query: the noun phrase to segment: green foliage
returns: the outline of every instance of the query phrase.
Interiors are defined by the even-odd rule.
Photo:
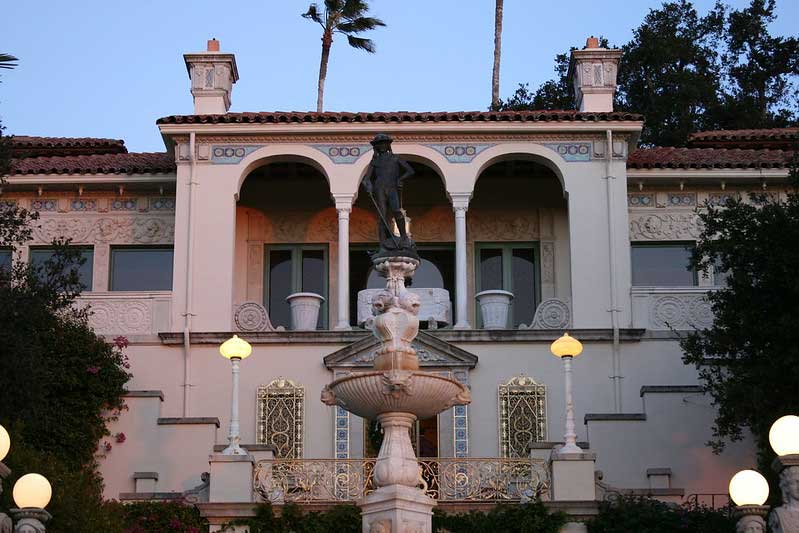
[[[276,516],[272,507],[269,503],[258,505],[256,518],[234,521],[233,525],[245,525],[249,527],[251,533],[274,533],[290,531],[296,533],[326,533],[332,531],[339,533],[359,533],[362,527],[360,509],[353,505],[338,505],[328,511],[303,513],[299,507],[292,504],[288,504],[282,507],[280,516]]]
[[[201,517],[198,509],[194,506],[177,501],[169,502],[146,502],[128,503],[110,502],[106,504],[106,509],[114,516],[116,529],[110,530],[124,533],[200,533],[208,531],[208,521]]]
[[[507,533],[557,533],[562,525],[566,523],[566,516],[562,513],[550,513],[541,502],[519,505],[497,505],[487,512],[473,511],[462,514],[448,514],[434,508],[433,527],[433,532],[480,533],[493,531]]]
[[[682,506],[670,505],[653,499],[628,497],[601,503],[599,514],[587,524],[589,533],[626,533],[631,531],[653,533],[679,533],[689,531],[693,533],[732,533],[736,532],[735,521],[725,512],[699,506]]]
[[[799,72],[799,40],[795,37],[773,37],[768,28],[775,19],[775,0],[751,0],[748,8],[731,11],[719,1],[705,16],[700,16],[689,0],[675,0],[662,3],[660,8],[650,10],[627,44],[622,47],[623,54],[618,75],[617,109],[645,114],[645,124],[641,139],[644,145],[683,146],[691,133],[702,130],[783,127],[797,124],[799,108],[796,83]],[[510,98],[500,103],[499,110],[546,109],[572,109],[574,105],[573,87],[568,76],[569,54],[558,54],[555,59],[555,78],[544,83],[533,92],[524,84]]]
[[[799,196],[794,190],[784,202],[775,202],[763,196],[750,203],[735,198],[722,207],[710,206],[699,215],[703,227],[693,258],[694,267],[701,270],[715,268],[728,274],[726,287],[708,295],[715,317],[711,328],[691,333],[682,342],[685,363],[696,365],[701,380],[717,408],[711,444],[717,452],[723,449],[725,442],[743,439],[746,428],[754,434],[759,451],[760,471],[768,473],[773,454],[768,443],[769,426],[781,415],[799,412],[799,398],[796,394],[796,385],[799,381],[799,330],[796,326],[796,317],[799,312],[799,279],[796,275],[796,266],[799,262]],[[791,173],[795,182],[798,174],[795,168]],[[773,483],[772,492],[776,495],[778,491]]]

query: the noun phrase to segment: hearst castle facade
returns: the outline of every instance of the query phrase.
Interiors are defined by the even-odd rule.
[[[296,502],[316,508],[360,498],[369,485],[369,468],[380,439],[376,425],[320,401],[320,392],[331,380],[369,367],[374,356],[371,297],[383,284],[370,263],[378,219],[370,198],[359,185],[372,157],[371,139],[379,132],[393,136],[393,150],[416,171],[404,185],[403,204],[422,261],[410,289],[420,297],[422,329],[415,343],[424,370],[445,373],[471,388],[472,403],[417,422],[411,434],[428,486],[443,507],[475,508],[500,501],[552,500],[549,459],[552,448],[563,441],[565,402],[562,363],[550,354],[549,344],[566,330],[584,343],[584,353],[574,361],[574,402],[579,443],[597,470],[590,494],[573,500],[598,500],[613,492],[649,495],[676,502],[724,500],[730,475],[755,463],[752,443],[736,443],[717,456],[706,446],[715,411],[699,385],[695,368],[683,365],[676,332],[709,326],[713,316],[703,295],[723,283],[723,274],[693,272],[685,267],[699,232],[696,209],[753,190],[784,196],[790,156],[786,130],[694,133],[688,148],[636,148],[644,117],[612,110],[619,53],[591,42],[572,56],[578,111],[371,113],[228,112],[233,85],[239,79],[235,58],[210,41],[208,51],[185,55],[196,113],[157,119],[167,149],[162,153],[129,153],[121,140],[16,136],[14,166],[0,199],[41,213],[29,247],[0,251],[0,261],[34,261],[47,256],[52,238],[66,236],[85,253],[83,304],[91,304],[93,329],[109,338],[126,336],[133,375],[125,401],[129,407],[110,430],[128,436],[101,459],[106,497],[126,501],[188,497],[215,523],[243,514],[257,501]],[[254,457],[240,472],[252,490],[234,498],[216,498],[209,456],[226,445],[231,403],[230,363],[219,355],[219,344],[235,333],[253,344],[253,354],[240,364],[241,445]]]

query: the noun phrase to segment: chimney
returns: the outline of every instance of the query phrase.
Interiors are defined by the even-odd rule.
[[[191,82],[191,91],[194,102],[194,114],[224,114],[230,109],[232,86],[239,78],[234,54],[220,53],[220,44],[218,40],[212,39],[207,41],[207,50],[204,52],[184,54],[184,59]]]
[[[585,47],[581,50],[573,50],[571,54],[570,75],[574,83],[576,108],[580,111],[589,112],[608,112],[613,111],[613,102],[616,89],[616,82],[619,62],[622,54],[621,50],[601,48],[598,38],[592,36],[587,39]]]

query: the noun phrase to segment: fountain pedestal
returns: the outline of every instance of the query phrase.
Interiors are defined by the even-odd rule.
[[[432,531],[432,509],[437,503],[422,491],[421,470],[411,444],[410,429],[415,421],[433,416],[453,406],[471,403],[470,391],[457,381],[436,374],[419,371],[418,358],[411,344],[418,333],[419,298],[406,290],[404,280],[412,275],[419,263],[417,259],[406,257],[383,257],[375,260],[375,267],[387,280],[387,289],[373,299],[373,307],[377,315],[374,321],[374,334],[381,342],[372,371],[355,373],[332,382],[322,390],[322,401],[328,405],[338,405],[357,415],[370,420],[378,420],[385,432],[374,470],[374,479],[377,489],[358,502],[362,510],[364,533],[424,533]]]

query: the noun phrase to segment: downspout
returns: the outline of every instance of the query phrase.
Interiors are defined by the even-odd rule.
[[[184,353],[183,403],[182,416],[189,417],[191,380],[191,334],[193,311],[192,301],[193,297],[193,271],[192,267],[194,234],[193,221],[193,212],[195,176],[195,143],[196,137],[195,132],[191,132],[189,139],[189,162],[188,197],[187,236],[186,275],[184,321],[183,337]]]
[[[615,179],[611,171],[613,152],[613,134],[609,128],[606,132],[606,184],[608,216],[609,260],[610,311],[612,334],[612,373],[614,408],[616,413],[622,413],[621,388],[621,372],[619,326],[618,315],[620,311],[617,300],[617,283],[616,279],[617,265],[615,246],[615,222],[614,199],[612,183]]]

